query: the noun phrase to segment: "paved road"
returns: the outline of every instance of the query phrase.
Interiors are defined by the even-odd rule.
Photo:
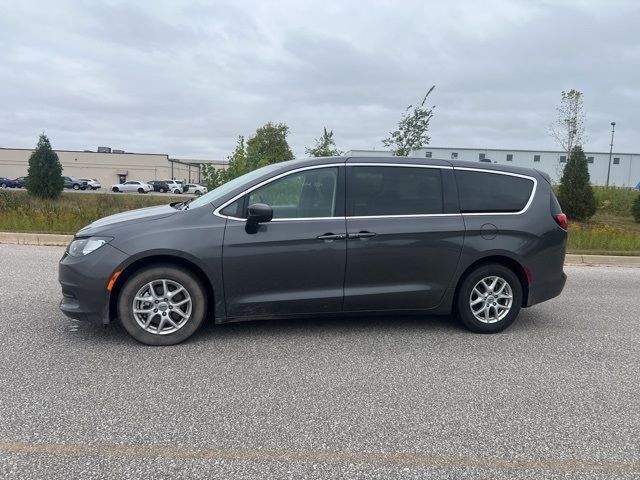
[[[206,328],[187,344],[165,348],[145,347],[129,339],[119,326],[102,327],[68,321],[57,310],[59,291],[56,279],[56,263],[63,251],[59,248],[0,245],[0,479],[58,478],[236,478],[259,479],[306,478],[537,478],[638,478],[640,474],[640,268],[570,267],[567,288],[560,298],[524,311],[515,325],[500,335],[486,336],[469,334],[449,319],[397,318],[329,319],[249,323]]]

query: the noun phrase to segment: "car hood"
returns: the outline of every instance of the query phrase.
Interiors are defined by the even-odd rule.
[[[78,236],[90,236],[105,233],[113,228],[138,223],[159,219],[175,214],[177,210],[169,205],[164,205],[160,206],[150,207],[119,213],[99,219],[84,227],[75,234]]]

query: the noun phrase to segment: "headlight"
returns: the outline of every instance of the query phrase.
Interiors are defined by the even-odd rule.
[[[94,251],[113,239],[110,237],[90,237],[86,238],[77,239],[71,242],[68,248],[68,252],[70,256],[77,257],[84,256]]]

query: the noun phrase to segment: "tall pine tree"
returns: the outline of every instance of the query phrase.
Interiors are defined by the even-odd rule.
[[[572,220],[585,220],[591,217],[596,211],[596,200],[591,186],[587,160],[584,152],[581,146],[574,146],[564,169],[560,182],[558,194],[558,199],[565,214]]]
[[[52,199],[57,198],[61,194],[64,184],[62,177],[62,166],[57,155],[52,149],[49,140],[43,132],[39,138],[36,148],[29,159],[27,187],[29,193],[37,197],[45,199]]]

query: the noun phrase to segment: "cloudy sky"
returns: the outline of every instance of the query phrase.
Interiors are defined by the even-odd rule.
[[[41,130],[47,132],[55,149],[95,149],[99,144],[129,151],[166,153],[180,158],[225,158],[240,135],[250,135],[266,121],[285,122],[291,129],[289,140],[295,154],[300,157],[325,126],[334,130],[339,149],[382,149],[380,139],[393,129],[406,105],[418,101],[432,83],[437,86],[431,97],[437,111],[431,126],[432,146],[554,149],[554,143],[547,133],[562,91],[574,88],[584,91],[589,150],[608,151],[611,120],[617,122],[615,151],[640,152],[640,1],[401,1],[297,0],[259,1],[68,1],[0,0],[0,147],[33,147]]]

